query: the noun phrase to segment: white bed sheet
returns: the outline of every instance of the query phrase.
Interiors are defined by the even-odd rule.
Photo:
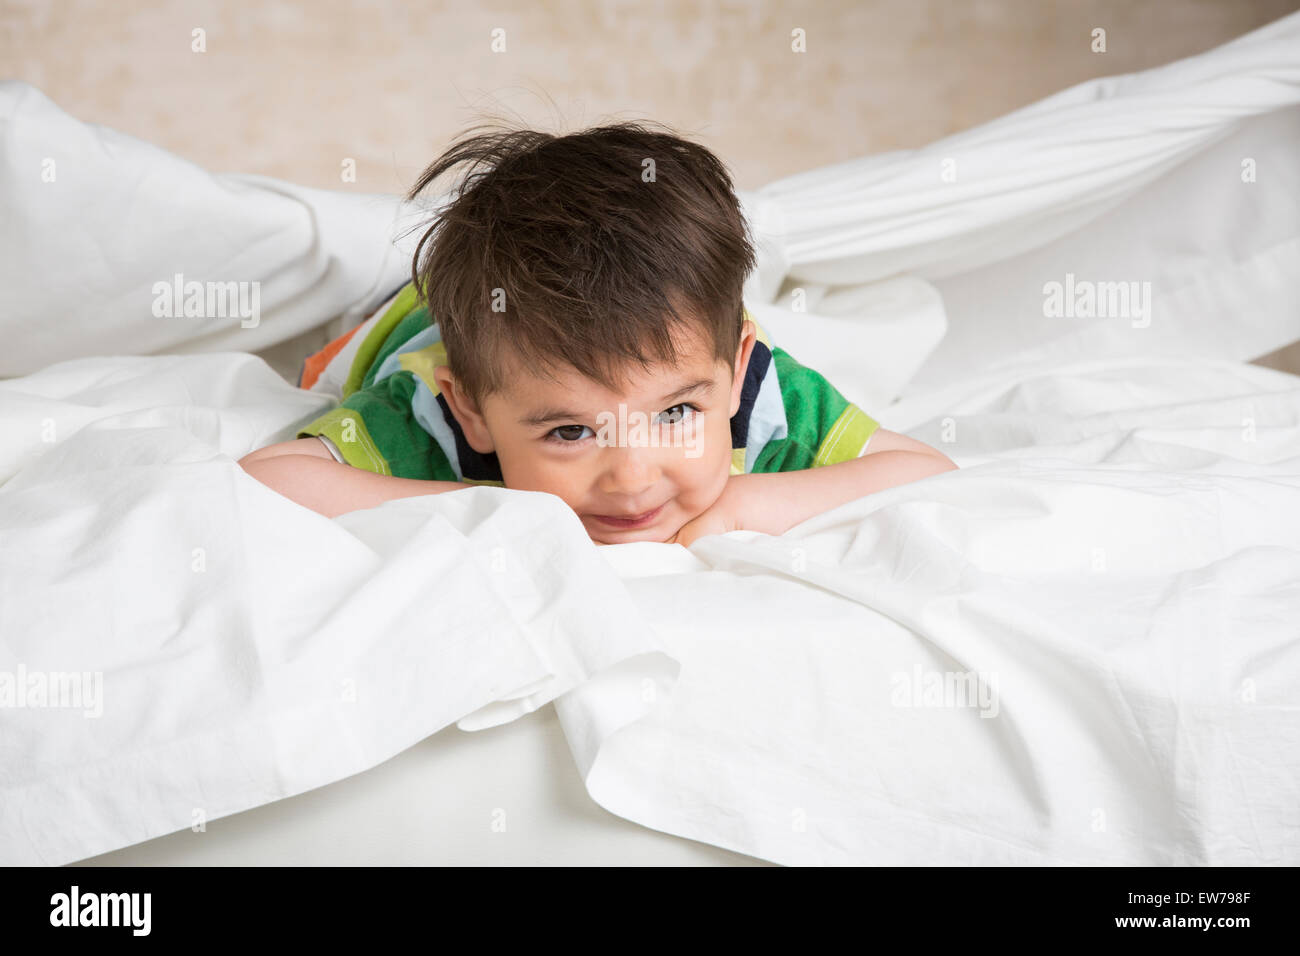
[[[211,820],[362,772],[456,721],[464,730],[505,723],[553,700],[590,796],[621,818],[773,862],[1296,862],[1300,804],[1300,674],[1300,378],[1215,359],[1091,364],[974,382],[898,408],[898,424],[943,446],[964,468],[848,504],[777,538],[740,532],[679,546],[647,544],[594,548],[558,500],[490,487],[397,502],[328,521],[260,487],[232,461],[258,429],[317,403],[249,355],[75,361],[0,386],[0,414],[11,434],[64,414],[110,410],[28,464],[0,489],[1,666],[104,671],[104,717],[37,709],[4,712],[6,759],[0,787],[0,854],[6,862],[66,862],[188,827],[195,807]],[[897,675],[991,674],[997,713],[966,707],[897,707]]]
[[[351,325],[408,276],[419,225],[428,218],[421,204],[402,203],[401,197],[315,189],[263,176],[213,173],[132,136],[72,117],[33,86],[16,80],[0,82],[0,276],[0,330],[8,344],[0,357],[0,377],[24,376],[59,360],[106,355],[262,350],[338,318]],[[181,283],[243,283],[247,315],[216,306],[205,317],[154,316],[155,284],[174,285],[179,275]]]
[[[676,667],[632,614],[625,589],[595,550],[576,516],[556,497],[489,487],[401,501],[328,520],[280,496],[244,473],[236,458],[292,432],[330,402],[287,384],[261,359],[241,352],[212,355],[78,359],[0,384],[0,431],[8,439],[0,470],[0,676],[14,697],[0,712],[0,862],[60,864],[191,826],[195,813],[212,820],[329,783],[376,765],[453,722],[484,728],[531,712],[602,669],[631,662],[652,684],[671,681]],[[39,687],[63,674],[88,674],[59,703],[98,701],[96,705],[51,707]]]
[[[942,447],[963,469],[879,493],[816,517],[778,538],[742,532],[702,539],[686,554],[643,543],[602,548],[681,669],[671,707],[614,730],[602,726],[636,690],[604,676],[575,689],[555,704],[593,798],[614,813],[657,828],[786,864],[1291,864],[1300,858],[1300,377],[1234,362],[1172,359],[1090,363],[977,381],[898,409],[895,424]]]

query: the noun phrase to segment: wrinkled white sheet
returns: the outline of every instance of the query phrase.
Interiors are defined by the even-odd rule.
[[[742,532],[698,541],[692,550],[649,544],[594,548],[559,499],[489,488],[403,501],[327,521],[274,494],[240,472],[232,458],[315,413],[322,400],[288,386],[254,356],[220,355],[72,361],[0,386],[0,423],[16,440],[0,502],[0,670],[102,671],[103,717],[47,708],[3,711],[5,759],[0,777],[0,861],[63,863],[192,825],[196,808],[212,819],[361,772],[452,722],[470,730],[507,721],[553,699],[592,797],[612,812],[643,825],[779,862],[1297,862],[1300,739],[1300,378],[1230,362],[1095,363],[955,387],[945,396],[898,407],[898,423],[946,448],[964,469],[870,497],[807,522],[781,538]],[[900,674],[923,686],[932,672],[981,674],[996,696],[973,707],[899,707]]]
[[[1293,14],[1215,49],[1159,68],[1082,83],[1012,113],[916,149],[868,156],[788,177],[741,196],[762,253],[746,292],[754,302],[772,303],[757,315],[778,341],[794,340],[799,361],[824,371],[844,393],[868,410],[981,370],[1090,359],[1169,354],[1253,360],[1300,338],[1296,280],[1300,270],[1300,14]],[[1070,275],[1087,282],[1149,282],[1152,309],[1147,324],[1119,318],[1045,317],[1044,286]],[[926,285],[943,305],[939,313],[927,305]]]
[[[234,459],[318,414],[328,402],[288,385],[259,358],[234,352],[197,356],[81,359],[0,384],[0,433],[6,436],[0,486],[0,674],[99,673],[102,686],[98,717],[81,707],[0,707],[0,864],[63,864],[194,825],[310,789],[370,768],[459,719],[465,727],[486,727],[528,713],[603,669],[632,660],[645,680],[668,686],[675,671],[571,511],[556,497],[490,488],[398,501],[329,521],[283,498],[245,474]]]
[[[340,316],[350,325],[409,277],[411,257],[423,216],[419,205],[400,202],[400,197],[314,189],[262,176],[213,173],[129,135],[70,116],[30,84],[8,80],[0,83],[0,326],[7,346],[0,353],[0,378],[28,374],[54,362],[77,357],[264,349]],[[256,283],[257,315],[154,316],[155,283],[173,284],[178,274],[184,282],[244,282],[250,301]]]
[[[661,830],[786,864],[1297,864],[1300,854],[1300,377],[1225,361],[1091,363],[972,383],[942,395],[938,419],[921,403],[899,409],[898,424],[944,448],[964,468],[846,504],[776,538],[742,531],[697,541],[689,554],[646,543],[601,548],[682,670],[669,707],[631,724],[617,716],[641,697],[636,684],[610,673],[569,692],[556,706],[593,798],[616,814]]]

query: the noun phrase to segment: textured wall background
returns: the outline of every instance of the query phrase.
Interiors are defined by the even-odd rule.
[[[550,129],[571,129],[611,118],[653,118],[714,148],[732,168],[740,188],[754,188],[791,173],[875,152],[919,146],[1093,77],[1143,69],[1211,48],[1300,7],[1300,0],[882,0],[663,2],[567,0],[473,3],[435,0],[0,0],[0,76],[28,80],[75,116],[142,137],[213,170],[260,173],[320,187],[402,192],[453,135],[492,109]],[[1107,53],[1090,52],[1090,30],[1107,29]],[[356,185],[341,182],[340,165],[348,156],[357,162]],[[807,53],[791,52],[791,30],[806,31]],[[505,29],[506,52],[491,51],[492,29]],[[205,31],[206,52],[192,52],[194,29]]]
[[[1144,69],[1206,50],[1300,8],[1300,0],[722,0],[714,2],[601,0],[502,0],[482,5],[453,0],[0,0],[0,77],[30,81],[72,115],[133,134],[215,171],[259,173],[319,187],[402,193],[453,136],[491,113],[558,132],[613,119],[653,118],[710,147],[728,163],[740,188],[752,189],[786,175],[872,153],[920,146],[1089,79]],[[322,331],[259,353],[292,380],[303,357],[326,342]],[[1300,345],[1260,362],[1300,371]],[[1091,52],[1091,30],[1107,30],[1107,52]],[[805,31],[806,53],[791,52],[791,31]],[[355,160],[355,184],[342,181],[342,163]],[[493,52],[493,30],[504,29],[505,51]],[[195,52],[195,31],[201,30],[205,51]]]

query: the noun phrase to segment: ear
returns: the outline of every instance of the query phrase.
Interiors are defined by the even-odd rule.
[[[480,410],[459,387],[457,381],[447,366],[438,366],[432,371],[440,391],[461,428],[469,445],[480,454],[487,454],[495,451],[495,444]]]
[[[745,379],[749,362],[756,339],[756,327],[751,320],[745,319],[742,328],[742,337],[737,351],[731,391],[729,416],[734,416],[738,411]]]

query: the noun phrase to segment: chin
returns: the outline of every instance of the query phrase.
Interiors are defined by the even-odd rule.
[[[681,527],[672,527],[672,522],[665,522],[661,520],[649,527],[620,530],[609,528],[587,527],[589,537],[597,544],[609,545],[652,541],[650,542],[667,543]]]

